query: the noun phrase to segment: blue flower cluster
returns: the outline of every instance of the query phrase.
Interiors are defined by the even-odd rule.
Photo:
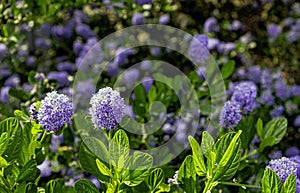
[[[281,157],[283,158],[272,160],[270,161],[268,166],[265,168],[269,168],[273,170],[279,177],[282,183],[284,183],[288,176],[292,174],[296,176],[297,176],[298,164],[290,159],[291,158]]]
[[[257,88],[255,84],[253,82],[249,81],[244,81],[234,85],[231,92],[232,92],[232,96],[230,101],[226,102],[220,114],[220,120],[219,124],[221,127],[231,129],[232,127],[237,125],[238,123],[242,118],[242,117],[241,113],[246,114],[254,110],[255,106],[255,99],[257,95]]]
[[[119,92],[113,90],[109,87],[105,87],[105,88],[100,89],[97,93],[93,95],[90,101],[91,106],[89,110],[95,128],[105,128],[109,130],[117,129],[116,128],[117,126],[123,117],[125,113],[125,108],[124,99],[121,97]]]
[[[63,126],[70,121],[73,114],[73,106],[71,102],[66,95],[62,94],[59,94],[55,91],[51,91],[53,92],[48,93],[45,98],[41,101],[40,107],[38,111],[37,118],[41,126],[45,127],[46,131],[49,132],[55,132],[57,131]]]

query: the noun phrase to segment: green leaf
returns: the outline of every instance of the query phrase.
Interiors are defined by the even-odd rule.
[[[239,137],[243,131],[239,130],[236,134],[232,132],[225,134],[216,144],[216,165],[217,165],[212,181],[215,182],[220,180],[225,181],[227,181],[231,179],[235,174],[239,166],[239,164],[241,156],[241,142]]]
[[[134,92],[133,90],[135,97],[136,95],[136,100],[140,102],[145,103],[146,101],[146,95],[144,87],[143,88],[142,84],[139,85],[134,88]]]
[[[206,155],[207,151],[211,150],[214,143],[214,139],[213,138],[207,131],[203,131],[202,135],[201,146],[201,148],[204,155],[205,153]]]
[[[30,122],[30,117],[24,113],[24,112],[19,110],[15,110],[14,113],[14,114],[16,117],[17,118],[21,121],[24,122]]]
[[[202,152],[200,147],[197,141],[191,136],[188,137],[190,143],[191,149],[192,147],[193,159],[196,173],[200,176],[205,176],[206,174],[206,167],[204,161]]]
[[[0,123],[0,133],[8,132],[7,133],[8,143],[7,148],[3,154],[6,155],[5,157],[8,162],[11,162],[12,160],[19,159],[20,163],[22,163],[22,160],[20,160],[20,154],[19,152],[21,151],[23,143],[23,136],[22,129],[20,125],[18,120],[15,118],[8,118],[6,119]]]
[[[267,168],[264,173],[262,180],[262,193],[280,193],[282,186],[282,184],[279,177],[277,175],[272,169]]]
[[[162,169],[161,168],[157,168],[153,170],[148,177],[146,181],[148,186],[151,191],[152,192],[156,192],[156,190],[163,181],[164,179],[164,174]]]
[[[242,132],[240,136],[242,144],[242,148],[247,149],[253,138],[255,134],[254,124],[254,120],[253,116],[244,116],[240,122],[238,123],[237,128],[238,130],[242,130]]]
[[[3,132],[0,137],[0,155],[2,155],[4,153],[8,146],[8,138],[9,140],[7,132]]]
[[[96,164],[99,170],[103,175],[110,176],[112,177],[113,176],[111,172],[107,166],[100,161],[98,160],[100,159],[96,159]]]
[[[196,175],[194,163],[193,158],[191,155],[188,155],[185,159],[181,166],[180,166],[178,174],[178,181],[181,187],[188,193],[196,193]]]
[[[226,64],[224,64],[221,70],[221,72],[223,79],[226,79],[231,76],[232,72],[233,73],[235,69],[235,61],[233,60],[228,61]]]
[[[157,94],[156,88],[157,87],[153,86],[149,89],[148,94],[149,103],[150,103],[156,100]]]
[[[161,183],[158,188],[158,190],[154,193],[168,192],[169,192],[171,188],[169,184]]]
[[[211,108],[212,106],[210,102],[207,102],[199,105],[200,111],[202,115],[210,115],[212,111],[211,112]]]
[[[261,131],[260,134],[260,139],[262,142],[259,147],[259,151],[263,151],[264,148],[268,146],[272,146],[279,143],[282,139],[286,133],[287,129],[287,119],[285,118],[277,118],[268,122],[265,126],[262,133]]]
[[[134,186],[138,185],[144,181],[145,179],[149,174],[149,170],[151,167],[153,163],[153,159],[152,156],[146,153],[135,151],[133,155],[127,161],[125,165],[127,167],[122,170],[122,181],[128,186]]]
[[[26,192],[26,183],[24,182],[20,184],[16,187],[15,193],[22,193]]]
[[[57,180],[52,180],[50,181],[46,184],[45,193],[62,193],[63,181],[59,179],[55,179]]]
[[[37,168],[37,164],[36,160],[31,160],[25,165],[24,165],[20,171],[20,173],[17,180],[18,183],[27,182],[34,182],[36,178],[38,178],[40,174],[40,170]]]
[[[129,154],[129,140],[126,133],[122,130],[120,128],[115,134],[113,138],[110,142],[109,145],[110,159],[114,161],[118,166],[121,165],[122,165],[120,161],[125,160],[128,158]],[[121,158],[122,157],[124,158]]]
[[[99,191],[95,185],[93,183],[86,179],[82,179],[78,180],[75,184],[74,188],[76,191],[76,193],[99,193]]]
[[[23,90],[11,88],[9,91],[9,95],[10,95],[22,101],[23,102],[24,102],[28,101],[31,97],[30,93],[27,92]]]
[[[34,84],[37,83],[36,78],[35,79],[36,72],[34,71],[30,71],[28,74],[28,81],[30,84]]]
[[[257,133],[259,137],[259,138],[263,138],[264,133],[263,132],[263,123],[261,119],[259,118],[256,124]]]
[[[26,193],[36,193],[37,191],[37,186],[33,183],[28,183],[26,186]]]
[[[108,160],[108,154],[107,150],[102,142],[96,138],[92,137],[85,138],[81,145],[79,151],[79,160],[81,165],[84,170],[92,174],[103,183],[108,183],[110,179],[106,176],[102,175],[99,171],[95,160],[98,158],[102,160],[102,161],[107,160]],[[101,158],[101,152],[103,156]]]
[[[8,165],[7,161],[1,156],[0,157],[0,168],[6,168]]]
[[[292,174],[290,174],[287,179],[286,179],[282,188],[281,193],[295,193],[296,191],[296,176]]]
[[[35,154],[35,150],[38,148],[41,148],[42,146],[42,144],[38,141],[31,141],[28,148],[28,153],[29,157],[30,157]]]

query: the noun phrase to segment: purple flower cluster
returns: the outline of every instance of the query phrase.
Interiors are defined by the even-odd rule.
[[[198,64],[200,64],[204,62],[204,61],[208,59],[209,55],[209,53],[207,47],[208,43],[208,39],[206,35],[201,34],[197,34],[199,35],[196,35],[192,38],[188,52],[189,56]]]
[[[71,102],[66,95],[62,94],[59,94],[55,91],[50,92],[52,93],[47,93],[46,97],[41,101],[40,107],[38,111],[37,118],[41,126],[45,127],[46,131],[49,132],[55,132],[57,131],[63,126],[70,121],[73,114],[73,106]]]
[[[240,103],[239,103],[235,101],[227,101],[224,106],[220,114],[220,120],[219,124],[221,127],[231,129],[232,127],[237,125],[238,123],[242,118],[241,112],[241,108]]]
[[[270,161],[268,166],[265,168],[269,168],[273,170],[279,177],[282,183],[284,183],[287,178],[290,174],[297,176],[297,167],[298,169],[297,163],[296,163],[290,159],[285,157],[281,157],[283,158],[272,160]]]
[[[253,110],[255,106],[255,99],[257,95],[257,87],[253,82],[249,81],[243,81],[245,82],[240,82],[240,83],[236,85],[231,99],[232,100],[237,102],[240,103],[242,109],[244,114],[246,114],[252,111],[254,111]]]
[[[95,128],[105,128],[109,130],[117,129],[116,128],[117,126],[119,122],[120,122],[124,115],[125,107],[124,100],[120,95],[119,91],[114,91],[113,89],[109,87],[105,87],[105,88],[100,89],[97,93],[93,95],[90,101],[91,106],[89,110]]]

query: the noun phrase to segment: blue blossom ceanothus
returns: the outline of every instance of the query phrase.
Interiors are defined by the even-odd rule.
[[[300,179],[298,177],[296,180],[296,193],[300,193]]]
[[[208,59],[209,55],[209,53],[207,47],[208,43],[208,39],[206,35],[200,34],[196,34],[192,39],[190,43],[190,46],[188,51],[189,57],[198,64],[200,64],[204,62],[204,61]]]
[[[7,48],[6,44],[2,43],[0,43],[0,60],[4,58],[7,54]]]
[[[261,80],[261,74],[262,76],[261,68],[258,66],[252,66],[248,68],[247,77],[248,79],[256,83],[259,83]]]
[[[140,25],[144,23],[144,18],[143,14],[139,13],[135,13],[132,17],[132,21],[131,19],[133,25]]]
[[[219,26],[217,21],[216,18],[212,17],[211,17],[207,19],[204,24],[204,31],[205,33],[218,32],[220,30],[220,26]]]
[[[290,97],[291,95],[290,91],[286,84],[281,80],[280,80],[276,81],[276,82],[274,86],[275,88],[275,93],[277,97],[283,101],[284,101]]]
[[[30,119],[31,121],[36,120],[37,120],[38,111],[36,107],[36,102],[35,102],[31,104],[28,111],[30,115]]]
[[[271,159],[278,159],[282,157],[282,153],[281,150],[276,150],[278,151],[273,151],[272,153],[268,154],[268,157]]]
[[[55,91],[51,91],[53,92],[47,93],[46,97],[42,100],[40,104],[40,109],[39,107],[37,118],[41,126],[45,128],[47,132],[51,132],[51,131],[55,132],[57,131],[67,123],[70,121],[73,114],[73,105],[67,96],[63,94],[59,94]]]
[[[300,155],[295,155],[297,156],[290,157],[290,160],[295,162],[297,165],[297,177],[300,178]]]
[[[257,99],[260,104],[262,105],[266,105],[270,106],[274,104],[274,96],[273,96],[271,91],[269,90],[264,90],[261,94],[259,98]]]
[[[283,157],[279,159],[275,159],[271,160],[266,168],[269,168],[273,170],[279,177],[282,183],[284,183],[287,178],[290,174],[297,176],[297,163],[296,163],[288,158],[284,157]]]
[[[230,129],[238,124],[238,123],[242,118],[241,112],[241,108],[240,103],[239,103],[235,101],[227,101],[223,107],[220,114],[220,120],[219,125],[224,128]]]
[[[135,0],[136,3],[140,5],[148,4],[152,4],[153,0]]]
[[[100,89],[97,93],[93,95],[90,101],[91,106],[89,110],[92,120],[93,123],[95,128],[105,128],[109,130],[117,129],[116,128],[117,126],[123,117],[125,113],[125,108],[124,99],[121,97],[119,92],[114,90],[113,89],[109,87],[105,87],[105,88]]]
[[[293,146],[288,148],[287,148],[285,152],[285,155],[288,157],[292,157],[298,155],[300,155],[299,153],[300,153],[299,149],[297,147]]]
[[[284,111],[284,107],[280,105],[281,106],[276,106],[270,111],[270,115],[272,119],[277,117],[281,117]]]
[[[168,24],[170,20],[170,16],[168,14],[164,14],[160,16],[159,19],[159,23],[163,25],[164,25]]]
[[[57,80],[59,88],[60,87],[61,87],[69,85],[70,80],[69,82],[68,77],[68,73],[64,72],[50,72],[47,77],[48,80],[54,79]]]
[[[296,127],[300,127],[300,115],[299,115],[295,118],[294,123],[295,128]]]
[[[292,96],[299,97],[300,97],[300,86],[298,85],[294,85],[290,87],[290,91]]]
[[[240,103],[242,109],[244,114],[246,114],[252,111],[255,107],[255,99],[257,95],[257,87],[253,82],[249,81],[244,81],[239,83],[235,86],[233,94],[231,98],[231,100]]]
[[[274,38],[278,37],[282,30],[280,26],[279,26],[274,23],[272,23],[268,25],[267,28],[267,32],[270,37]]]

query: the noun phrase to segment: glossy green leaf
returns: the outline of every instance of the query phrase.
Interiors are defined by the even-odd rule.
[[[180,187],[181,187],[188,193],[196,193],[196,175],[194,163],[193,158],[193,156],[189,155],[185,158],[185,159],[181,166],[180,166],[178,174],[178,180]]]
[[[110,176],[112,177],[112,174],[109,168],[98,159],[96,159],[96,164],[99,170],[103,175]]]
[[[213,138],[207,131],[203,131],[202,135],[201,146],[201,147],[203,154],[204,154],[208,153],[206,152],[212,149],[214,143],[214,139]]]
[[[30,117],[24,113],[24,112],[19,110],[15,110],[14,113],[14,114],[16,117],[18,119],[23,122],[30,122]]]
[[[126,133],[122,130],[120,128],[115,134],[112,140],[110,141],[109,146],[110,159],[114,161],[117,165],[121,165],[119,163],[119,161],[125,160],[128,158],[129,154],[129,140]],[[123,157],[121,160],[120,157]]]
[[[200,176],[205,176],[206,174],[206,164],[205,166],[203,155],[200,147],[197,141],[191,136],[188,137],[190,143],[191,149],[192,147],[193,159],[196,173]]]
[[[95,185],[93,183],[86,179],[82,179],[78,180],[75,184],[74,188],[76,191],[76,193],[99,193],[99,191]]]
[[[148,177],[146,181],[148,186],[151,191],[151,192],[155,192],[155,191],[163,181],[164,179],[164,174],[162,169],[161,168],[157,168],[153,170]]]
[[[256,127],[257,133],[260,139],[261,138],[263,137],[263,123],[261,119],[259,118],[256,124]]]
[[[37,165],[36,160],[31,160],[25,165],[24,166],[20,171],[20,173],[18,177],[17,182],[21,183],[24,182],[34,182],[36,178],[38,178],[40,174],[40,170],[37,167]]]
[[[7,161],[1,156],[0,157],[0,168],[6,168],[8,165]]]
[[[7,132],[3,132],[0,137],[0,155],[2,155],[4,153],[8,146],[8,137]]]
[[[237,133],[235,133],[231,132],[224,135],[216,144],[216,169],[214,173],[212,181],[215,182],[220,180],[225,181],[227,181],[231,179],[235,174],[239,166],[239,164],[241,156],[241,143],[240,138],[239,138],[242,132],[240,129]]]
[[[253,116],[244,116],[240,122],[238,123],[237,128],[238,130],[242,130],[241,136],[240,134],[242,148],[247,149],[253,138],[255,134],[254,124],[254,120]]]
[[[233,60],[228,61],[226,64],[224,64],[221,70],[221,72],[223,79],[226,79],[231,76],[232,72],[233,73],[235,69],[235,61]]]
[[[59,179],[55,179],[57,180],[52,180],[50,181],[46,184],[45,193],[63,193],[62,190],[63,185],[63,181]]]
[[[296,191],[296,179],[297,179],[295,175],[292,174],[291,173],[285,181],[282,188],[281,193],[295,193]]]
[[[134,186],[138,185],[144,181],[149,174],[150,173],[149,170],[152,166],[153,162],[153,159],[151,155],[141,152],[137,151],[127,160],[127,164],[124,165],[127,167],[122,170],[122,180],[126,185],[130,186]]]
[[[260,139],[262,142],[259,147],[259,151],[264,151],[262,150],[266,147],[275,145],[279,143],[282,139],[286,133],[287,129],[287,119],[285,118],[275,118],[267,123],[263,129],[262,133],[261,131],[260,134]]]
[[[277,175],[273,170],[268,168],[268,169],[265,170],[262,180],[262,193],[280,193],[282,186],[282,184],[279,177]]]

